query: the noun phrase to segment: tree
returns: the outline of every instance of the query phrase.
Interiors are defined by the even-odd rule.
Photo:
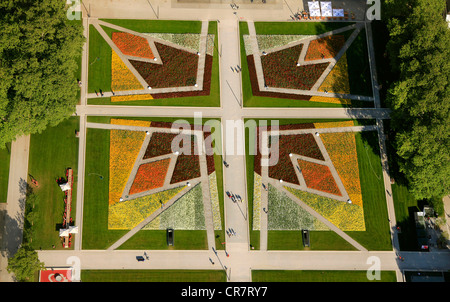
[[[388,20],[388,28],[390,32],[390,40],[387,47],[393,71],[399,73],[399,80],[391,84],[388,91],[387,102],[393,111],[391,117],[391,125],[396,134],[395,140],[393,144],[399,157],[399,163],[400,171],[404,173],[410,185],[410,189],[417,199],[441,197],[449,193],[450,165],[449,149],[450,119],[449,109],[450,105],[450,51],[450,32],[447,25],[442,16],[445,6],[445,0],[387,0],[385,9],[397,8],[397,14],[391,14]]]
[[[14,274],[17,281],[22,282],[29,281],[33,281],[34,274],[40,270],[45,269],[44,263],[39,260],[37,252],[32,249],[27,246],[29,245],[25,245],[20,248],[14,256],[8,260],[7,272]]]
[[[75,75],[78,69],[77,59],[80,55],[84,40],[81,22],[68,21],[65,1],[57,0],[36,1],[32,0],[1,0],[0,5],[0,75],[1,79],[0,84],[0,146],[15,139],[19,135],[38,133],[44,130],[48,126],[55,126],[74,112],[77,102],[77,83]]]

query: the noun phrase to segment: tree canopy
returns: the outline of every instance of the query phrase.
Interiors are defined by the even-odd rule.
[[[449,83],[450,71],[450,32],[443,16],[445,9],[445,0],[386,0],[384,9],[390,36],[387,48],[393,71],[399,74],[399,79],[390,85],[386,101],[393,111],[391,117],[391,126],[396,133],[395,140],[393,144],[400,159],[399,166],[409,182],[412,193],[419,199],[441,197],[449,193],[450,166],[449,149],[450,120],[449,109],[450,87]]]
[[[16,280],[20,282],[34,281],[34,274],[40,270],[45,269],[45,264],[39,260],[37,252],[29,247],[28,245],[24,245],[17,251],[13,257],[8,259],[7,271],[14,274]]]
[[[75,22],[68,19],[65,1],[57,0],[36,1],[32,0],[1,0],[0,5],[0,141],[0,146],[15,139],[18,135],[38,133],[48,126],[55,126],[73,113],[78,102],[77,98],[78,88],[76,80],[76,73],[79,67],[78,61],[84,40],[81,22]]]

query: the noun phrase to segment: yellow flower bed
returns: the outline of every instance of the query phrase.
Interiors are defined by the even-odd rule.
[[[346,99],[329,97],[316,96],[312,96],[309,101],[316,102],[330,103],[339,104],[351,104],[351,100],[350,99]]]
[[[318,91],[324,92],[325,90],[330,92],[339,93],[350,93],[350,89],[348,73],[348,67],[346,54],[344,54],[335,65],[322,84],[319,88]]]
[[[108,227],[110,229],[131,229],[135,227],[158,209],[161,208],[161,202],[165,204],[185,188],[185,186],[175,188],[131,200],[117,203],[109,206]]]
[[[318,123],[314,123],[314,127],[317,128],[329,128],[346,127],[350,127],[354,126],[354,122],[352,121],[342,121],[338,122],[330,122]]]
[[[110,166],[109,189],[109,205],[113,204],[119,201],[125,187],[130,174],[145,138],[145,133],[136,131],[120,130],[110,130]],[[112,119],[111,124],[150,127],[151,122],[143,121],[135,121],[119,119]]]
[[[111,102],[122,102],[128,101],[147,100],[151,100],[153,99],[152,95],[148,94],[143,94],[145,95],[130,95],[112,96],[111,98]]]
[[[361,207],[363,205],[361,189],[357,153],[356,148],[355,133],[351,132],[344,132],[342,133],[322,133],[321,138],[336,170],[353,204],[357,205]]]
[[[283,187],[293,194],[341,230],[346,231],[365,231],[365,225],[363,209],[361,206],[354,204],[350,204],[310,193],[288,187]]]
[[[144,89],[143,88],[139,81],[138,81],[134,75],[127,67],[119,56],[115,51],[112,51],[111,70],[111,88],[113,91],[136,90]]]

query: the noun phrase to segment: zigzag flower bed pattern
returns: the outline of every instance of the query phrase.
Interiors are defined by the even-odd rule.
[[[284,188],[311,207],[326,219],[345,231],[364,231],[365,227],[362,197],[355,137],[355,132],[341,132],[321,133],[320,138],[332,162],[332,166],[323,165],[314,160],[324,161],[323,157],[312,134],[309,139],[304,139],[306,134],[296,134],[292,131],[292,134],[281,134],[279,144],[279,162],[273,166],[269,166],[268,177],[277,180],[282,179],[291,184]],[[302,211],[293,210],[286,202],[290,197],[284,196],[274,187],[268,192],[262,189],[262,184],[267,181],[261,177],[261,156],[259,152],[255,157],[253,199],[253,229],[258,230],[260,226],[262,194],[268,194],[269,214],[269,229],[290,229],[294,226],[298,227],[298,221],[291,212],[293,211],[299,215],[304,215]],[[355,125],[352,121],[307,124],[287,125],[280,126],[280,131],[285,130],[320,128],[351,127]],[[339,200],[308,192],[299,183],[295,168],[289,153],[296,154],[312,158],[312,160],[303,159],[297,161],[300,173],[309,188],[336,195]],[[351,201],[349,204],[341,199],[343,194],[338,187],[331,171],[331,166],[335,169]],[[276,216],[281,222],[270,220],[270,213],[275,209]],[[297,204],[291,200],[289,204]],[[260,132],[255,137],[259,138]],[[262,129],[267,130],[266,126]]]
[[[183,138],[190,139],[190,144],[187,146],[192,155],[172,155],[171,144],[175,134],[165,132],[171,127],[173,123],[159,122],[138,121],[119,119],[112,119],[111,124],[146,127],[154,128],[148,139],[145,131],[117,130],[110,130],[110,157],[109,210],[108,223],[109,229],[132,229],[146,218],[155,219],[147,229],[153,229],[173,225],[180,229],[200,230],[205,228],[205,223],[203,206],[204,198],[201,184],[194,185],[193,189],[183,191],[182,195],[178,194],[188,185],[180,182],[196,178],[201,175],[199,167],[199,155],[192,154],[197,144],[196,135],[182,134]],[[221,218],[219,200],[213,155],[206,155],[209,190],[210,194],[209,199],[212,206],[214,229],[221,230]],[[167,174],[171,168],[171,186],[166,182]],[[131,185],[126,193],[127,183],[130,179],[134,179]],[[207,136],[211,132],[205,129],[202,135]],[[171,206],[165,207],[167,201],[171,201]],[[163,157],[151,161],[156,156]],[[212,148],[209,146],[204,146],[207,150]],[[173,159],[177,162],[169,165]],[[139,153],[143,158],[138,159]],[[192,183],[199,183],[195,179]],[[190,125],[193,131],[195,126]],[[149,143],[143,146],[144,141]],[[174,183],[180,183],[179,185],[172,185]],[[160,127],[163,132],[158,132]],[[126,200],[120,200],[121,196]],[[161,209],[161,213],[155,211]]]

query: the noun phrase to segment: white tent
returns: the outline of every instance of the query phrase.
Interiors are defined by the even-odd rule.
[[[333,9],[333,16],[336,17],[344,17],[344,9]]]
[[[65,237],[69,236],[69,229],[60,229],[59,234],[60,237]]]
[[[332,12],[332,7],[331,2],[321,2],[321,6],[322,16],[325,17],[331,17],[333,15]]]
[[[71,187],[69,183],[63,183],[65,184],[60,184],[60,187],[62,191],[66,191],[71,189]]]
[[[69,229],[69,233],[77,234],[78,232],[78,226],[70,226]]]
[[[78,232],[78,226],[71,226],[67,229],[60,229],[59,234],[60,237],[66,237],[70,235],[68,234],[77,234]]]

